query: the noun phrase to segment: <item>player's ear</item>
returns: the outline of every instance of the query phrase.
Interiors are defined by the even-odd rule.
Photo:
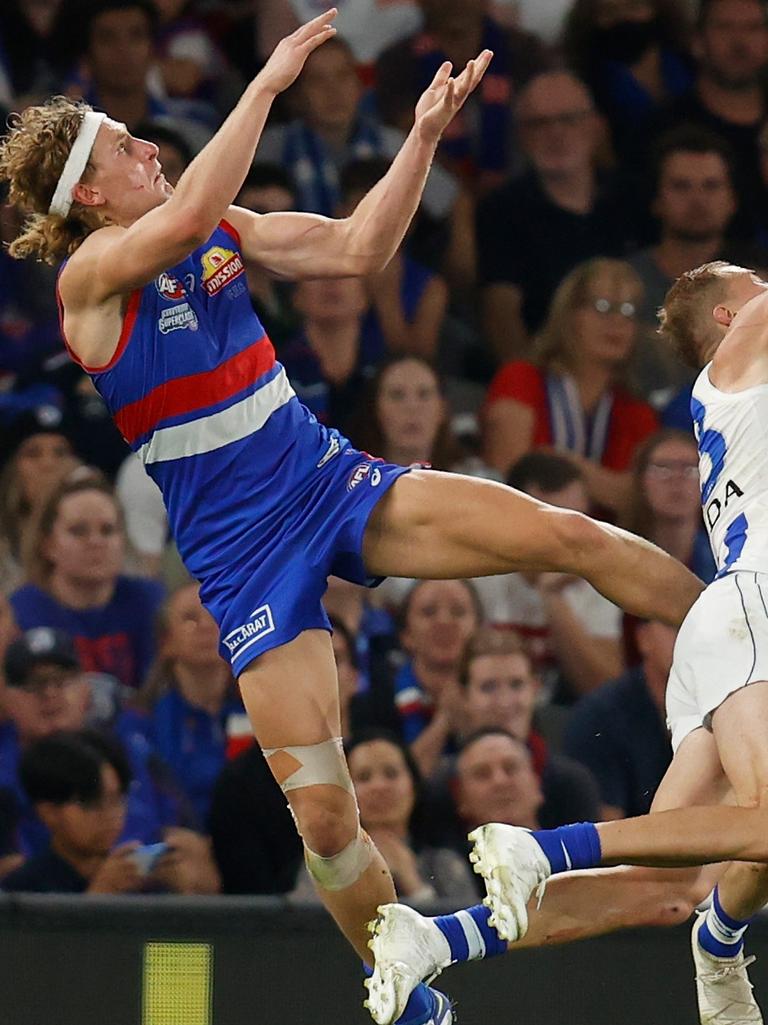
[[[93,207],[104,205],[105,199],[99,189],[83,182],[78,182],[75,186],[72,193],[74,201],[86,206]]]
[[[735,313],[723,304],[717,304],[713,310],[713,317],[716,323],[724,327],[729,327],[735,315]]]

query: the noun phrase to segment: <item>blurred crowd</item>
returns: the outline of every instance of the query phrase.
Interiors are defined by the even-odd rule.
[[[676,276],[709,260],[726,259],[768,273],[768,4],[759,0],[337,0],[339,35],[311,55],[297,83],[276,105],[237,203],[257,212],[304,210],[345,217],[383,174],[408,132],[417,98],[445,58],[458,68],[485,46],[495,53],[482,87],[444,137],[414,225],[388,268],[376,276],[285,284],[247,265],[250,297],[302,402],[323,422],[340,428],[356,446],[388,460],[504,481],[540,500],[617,522],[666,549],[708,582],[716,572],[702,522],[689,396],[695,370],[678,362],[656,335],[656,311]],[[213,624],[174,549],[160,495],[113,425],[89,379],[67,356],[58,320],[54,268],[12,260],[0,250],[0,887],[12,891],[250,893],[314,900],[292,819],[251,732]],[[333,623],[344,739],[362,821],[388,862],[402,900],[473,902],[478,888],[465,858],[467,830],[489,819],[536,828],[644,813],[672,756],[664,718],[664,690],[676,634],[665,625],[628,618],[582,580],[562,574],[523,573],[475,580],[387,581],[371,592],[332,578],[324,601]],[[310,0],[5,0],[0,9],[0,110],[4,117],[54,93],[83,98],[158,146],[164,173],[173,184],[219,125],[279,38],[326,5]],[[25,211],[0,208],[1,241],[13,239]]]

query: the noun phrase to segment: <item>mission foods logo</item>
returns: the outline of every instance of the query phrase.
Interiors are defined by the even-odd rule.
[[[240,253],[215,245],[204,253],[201,260],[203,269],[202,282],[203,287],[209,296],[214,296],[227,284],[244,272],[244,266]]]

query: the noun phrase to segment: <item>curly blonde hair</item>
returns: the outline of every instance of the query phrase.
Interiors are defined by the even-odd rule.
[[[663,305],[658,312],[660,325],[657,332],[672,348],[681,361],[692,368],[699,369],[707,362],[708,355],[723,335],[712,317],[712,310],[726,295],[730,279],[735,275],[752,273],[746,269],[723,261],[713,261],[683,274],[675,281],[666,294]]]
[[[0,140],[0,180],[9,182],[9,201],[28,215],[20,235],[8,246],[11,257],[21,259],[31,256],[53,265],[72,254],[89,234],[99,225],[98,215],[75,202],[67,217],[48,213],[53,194],[86,112],[91,109],[87,104],[73,101],[63,96],[54,96],[43,104],[26,108],[22,113],[10,115],[8,134]],[[82,178],[86,178],[94,168],[90,160]]]

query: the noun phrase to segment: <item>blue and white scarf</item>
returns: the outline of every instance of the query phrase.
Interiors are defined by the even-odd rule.
[[[572,376],[553,373],[548,373],[546,383],[552,446],[580,454],[596,462],[601,462],[607,443],[613,404],[613,394],[609,390],[602,395],[592,416],[588,416],[583,408],[577,384]]]
[[[297,209],[330,216],[334,215],[341,199],[338,167],[324,141],[302,121],[292,121],[286,128],[283,151],[283,164],[292,176],[297,192]],[[383,147],[380,130],[376,122],[366,117],[360,117],[346,147],[344,163],[359,159],[368,159],[382,155]]]

